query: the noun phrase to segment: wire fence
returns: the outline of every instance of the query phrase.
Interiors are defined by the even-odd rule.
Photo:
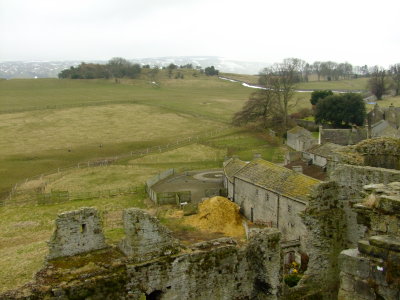
[[[161,153],[199,142],[203,142],[206,140],[222,135],[226,134],[233,130],[231,127],[223,127],[194,136],[177,138],[170,142],[160,145],[137,150],[127,153],[110,157],[80,163],[67,167],[54,169],[42,174],[27,178],[20,182],[15,184],[10,190],[3,194],[3,196],[0,201],[0,205],[6,205],[11,204],[13,199],[24,194],[37,197],[36,195],[40,195],[44,194],[47,185],[63,176],[63,173],[76,169],[97,167],[111,165],[122,159],[137,159],[152,154]],[[35,181],[40,181],[31,189],[28,184]]]
[[[10,206],[11,205],[19,205],[34,204],[43,205],[63,203],[70,201],[79,200],[87,200],[103,198],[110,198],[123,195],[135,194],[145,192],[145,185],[138,185],[112,189],[107,189],[92,191],[78,192],[80,191],[57,190],[53,190],[47,193],[27,192],[24,193],[15,198],[11,199],[14,201],[4,201],[4,205]]]

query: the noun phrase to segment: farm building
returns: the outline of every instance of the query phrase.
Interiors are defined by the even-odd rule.
[[[286,168],[261,159],[255,159],[238,170],[234,175],[228,174],[233,180],[232,190],[233,196],[232,200],[239,205],[244,216],[253,222],[278,228],[282,233],[282,237],[284,241],[300,240],[306,233],[306,229],[299,214],[304,211],[307,206],[309,195],[313,187],[320,183],[319,180],[309,177]],[[229,177],[226,173],[224,177]]]
[[[287,145],[297,151],[302,151],[308,149],[314,145],[317,144],[317,140],[313,138],[311,132],[299,126],[297,126],[287,131]]]

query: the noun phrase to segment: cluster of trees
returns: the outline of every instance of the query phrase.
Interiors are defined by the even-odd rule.
[[[383,95],[390,90],[394,90],[395,97],[400,94],[400,63],[391,66],[387,70],[383,68],[377,66],[373,67],[369,76],[368,85],[370,92],[375,95],[378,100],[381,100]]]
[[[215,67],[213,66],[209,67],[207,67],[204,69],[204,73],[208,76],[212,76],[217,75],[219,74],[219,70],[215,69]]]
[[[121,58],[112,58],[107,64],[83,63],[76,67],[71,67],[68,69],[61,71],[58,75],[59,78],[80,79],[108,78],[136,78],[141,72],[141,66],[138,64],[131,64],[128,60]]]
[[[295,90],[294,91],[295,84],[301,80],[301,69],[305,62],[295,58],[285,59],[282,63],[277,63],[268,68],[266,67],[260,75],[260,82],[263,88],[252,93],[241,110],[236,113],[233,117],[232,123],[237,126],[241,126],[251,122],[261,124],[264,128],[271,127],[285,131],[289,128],[289,110],[294,107],[297,103],[294,96]],[[329,90],[313,92],[310,100],[312,104],[316,106],[315,118],[318,123],[330,123],[338,127],[345,127],[351,124],[360,125],[364,123],[366,112],[365,105],[361,94],[352,93],[340,94],[334,94]]]
[[[248,100],[240,111],[235,114],[232,121],[234,125],[239,126],[252,122],[256,122],[260,123],[265,127],[272,126],[279,127],[285,131],[288,127],[288,113],[290,108],[294,107],[297,103],[294,99],[294,87],[298,80],[300,66],[302,62],[301,60],[290,58],[292,59],[286,59],[281,63],[277,63],[268,68],[264,69],[260,77],[260,83],[264,88],[251,94]]]
[[[318,124],[330,123],[335,127],[348,127],[352,124],[359,126],[363,126],[366,116],[366,111],[365,104],[361,95],[356,93],[333,94],[332,91],[314,91],[312,95],[310,102],[316,106],[315,115],[315,122]]]

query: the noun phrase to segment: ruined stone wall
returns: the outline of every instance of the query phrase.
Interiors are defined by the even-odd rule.
[[[81,208],[80,210],[72,211],[60,214],[56,221],[56,229],[49,243],[49,253],[46,259],[52,259],[60,257],[69,256],[100,249],[107,247],[104,236],[101,222],[97,210],[94,208]]]
[[[340,300],[351,299],[359,300],[380,299],[394,300],[400,299],[400,233],[399,229],[400,221],[400,182],[396,182],[386,185],[380,184],[370,185],[365,187],[366,197],[362,203],[356,205],[356,210],[358,214],[358,220],[368,228],[366,237],[358,241],[357,248],[345,250],[341,253],[340,258],[341,280],[340,284],[339,297]]]
[[[123,215],[123,219],[125,234],[125,238],[119,243],[119,248],[125,255],[134,257],[136,261],[142,261],[149,260],[156,257],[174,254],[179,250],[177,241],[172,236],[170,231],[159,223],[158,219],[151,216],[142,210],[133,208],[124,210]]]
[[[143,291],[148,295],[158,290],[162,299],[248,299],[254,299],[259,295],[266,299],[279,299],[280,291],[281,271],[279,243],[279,233],[268,235],[258,233],[251,237],[248,247],[240,249],[234,246],[225,246],[204,252],[183,255],[178,257],[171,262],[161,261],[153,263],[149,266],[139,265],[128,265],[127,270],[129,279],[128,289],[135,291]],[[148,271],[151,266],[151,272]]]
[[[81,260],[82,264],[75,270],[73,266],[80,259],[76,257],[70,268],[62,267],[72,260],[50,262],[38,274],[35,282],[23,288],[0,295],[0,299],[126,299],[140,300],[145,296],[149,299],[230,299],[259,299],[274,300],[281,299],[282,265],[280,242],[280,232],[275,229],[264,229],[250,232],[248,241],[240,247],[233,239],[225,238],[192,245],[177,253],[165,253],[163,245],[174,244],[167,240],[169,233],[158,221],[139,210],[129,208],[124,215],[127,236],[122,244],[122,250],[129,255],[125,256],[112,247],[86,255]]]
[[[363,196],[362,193],[362,187],[365,185],[375,183],[387,183],[395,181],[400,181],[400,171],[396,170],[363,166],[344,165],[341,164],[336,166],[334,171],[330,174],[330,179],[338,183],[340,188],[338,193],[339,199],[342,204],[346,214],[347,226],[349,229],[347,233],[347,241],[350,247],[355,247],[359,239],[364,236],[364,233],[366,229],[364,225],[357,223],[357,215],[353,209],[352,209],[355,204],[359,203]]]
[[[315,299],[336,299],[337,295],[337,288],[339,281],[338,256],[341,251],[346,248],[346,221],[345,216],[337,197],[339,186],[334,182],[326,182],[317,186],[310,197],[309,206],[302,215],[303,221],[307,228],[308,233],[304,244],[305,252],[309,255],[308,269],[297,287],[292,289],[288,294],[287,299],[302,299],[308,295],[317,295]]]

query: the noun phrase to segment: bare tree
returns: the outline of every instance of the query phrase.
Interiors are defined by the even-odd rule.
[[[274,116],[276,111],[275,106],[275,92],[269,89],[264,90],[259,90],[251,94],[249,98],[244,105],[242,109],[234,115],[232,122],[234,125],[239,126],[252,122],[260,122],[264,128],[268,127],[269,122]]]
[[[279,112],[282,117],[283,125],[285,130],[287,129],[288,121],[288,115],[289,109],[295,106],[297,102],[293,103],[293,97],[295,92],[294,88],[296,83],[300,81],[299,74],[301,74],[301,68],[304,66],[303,61],[295,58],[285,59],[282,63],[276,63],[270,68],[265,69],[265,87],[272,90],[274,92],[275,98]]]
[[[321,62],[317,61],[315,62],[314,62],[312,66],[313,66],[313,70],[317,75],[318,81],[320,81],[321,73]]]
[[[393,83],[395,91],[395,95],[398,96],[400,93],[400,63],[393,65],[390,68],[390,75],[393,81]]]
[[[387,88],[386,79],[386,70],[380,67],[376,66],[374,66],[371,71],[370,78],[368,81],[368,86],[372,94],[376,96],[377,100],[381,100]]]

